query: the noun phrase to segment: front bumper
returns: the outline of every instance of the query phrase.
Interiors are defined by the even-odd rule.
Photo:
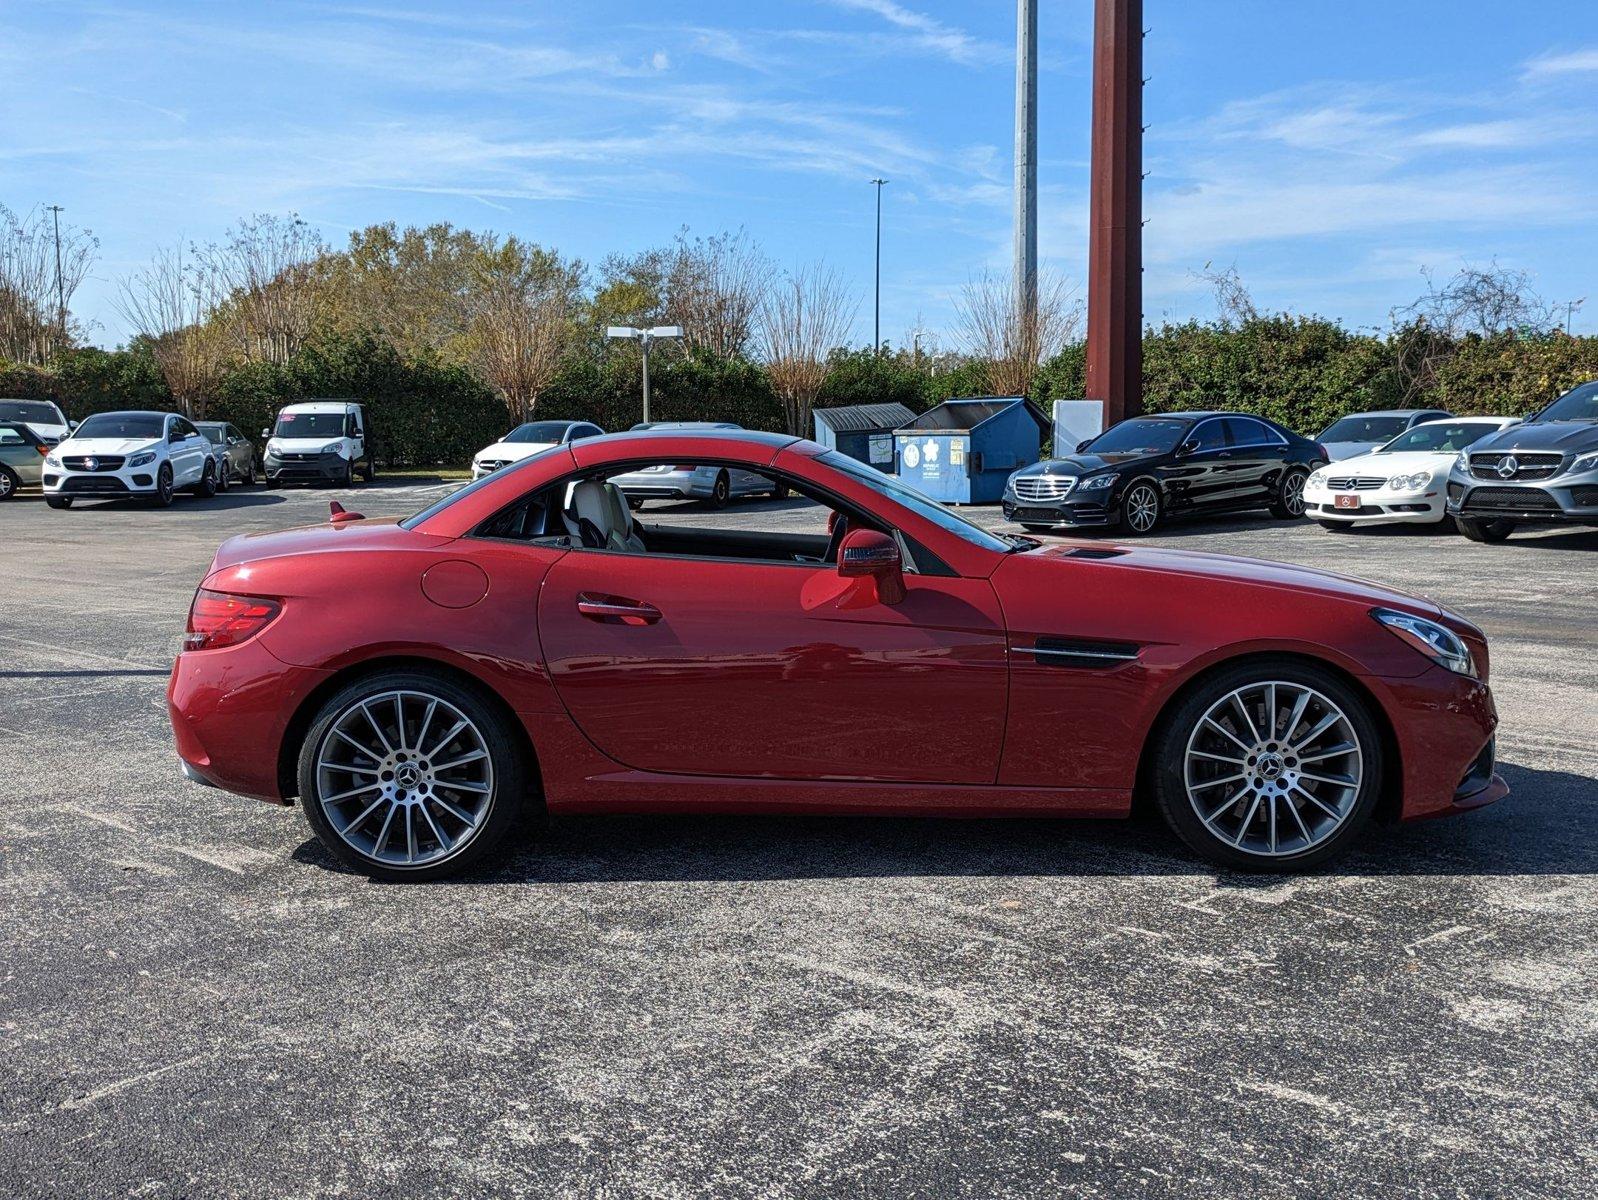
[[[1561,522],[1598,525],[1598,470],[1546,481],[1496,483],[1468,476],[1456,470],[1447,484],[1447,512],[1452,516],[1482,519],[1508,519],[1527,522]]]
[[[86,472],[46,466],[40,477],[41,488],[46,496],[82,498],[88,499],[142,497],[154,494],[158,463],[151,463],[137,468],[125,468],[115,471]]]
[[[1114,499],[1108,496],[1092,497],[1091,493],[1075,493],[1058,501],[1042,500],[1022,500],[1007,490],[1002,499],[1002,508],[1005,518],[1020,524],[1081,527],[1114,525],[1118,520],[1119,512],[1118,498]]]
[[[321,482],[341,480],[346,470],[348,461],[340,455],[325,455],[298,457],[267,455],[264,459],[264,471],[269,480],[280,482]]]
[[[1401,767],[1398,777],[1401,799],[1397,815],[1405,821],[1435,817],[1482,807],[1508,795],[1508,785],[1495,771],[1494,750],[1498,716],[1489,686],[1435,665],[1412,679],[1364,678],[1391,719]]]
[[[1446,500],[1443,488],[1435,486],[1423,492],[1400,492],[1384,488],[1366,491],[1336,492],[1323,486],[1306,487],[1304,494],[1307,516],[1327,524],[1366,525],[1396,523],[1438,523],[1446,517]],[[1359,508],[1353,509],[1336,507],[1336,497],[1354,495],[1359,499]]]

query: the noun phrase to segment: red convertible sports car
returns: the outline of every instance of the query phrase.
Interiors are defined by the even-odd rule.
[[[346,865],[378,877],[420,879],[458,871],[505,844],[524,817],[540,812],[766,812],[1123,817],[1145,796],[1194,850],[1220,865],[1269,871],[1307,867],[1345,849],[1373,817],[1416,819],[1482,806],[1507,794],[1495,767],[1487,647],[1480,630],[1428,601],[1328,573],[1238,558],[1099,543],[1039,541],[990,533],[873,468],[795,437],[736,431],[620,434],[561,445],[492,474],[406,520],[367,520],[336,511],[329,524],[227,541],[196,594],[168,693],[178,752],[189,779],[282,804],[297,796],[315,833]],[[790,498],[764,509],[768,531],[636,518],[610,477],[691,466],[766,474]]]

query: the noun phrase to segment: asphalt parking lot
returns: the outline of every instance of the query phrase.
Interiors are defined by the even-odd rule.
[[[616,817],[567,820],[490,872],[442,885],[394,887],[339,872],[295,813],[181,782],[164,711],[164,681],[191,595],[215,546],[229,534],[325,519],[328,492],[241,490],[156,511],[118,503],[56,512],[26,498],[0,507],[0,992],[0,1186],[8,1196],[830,1195],[1575,1196],[1598,1190],[1598,530],[1524,534],[1499,547],[1402,529],[1337,536],[1262,518],[1171,527],[1157,542],[1324,566],[1430,595],[1479,622],[1492,638],[1507,802],[1471,816],[1375,833],[1356,854],[1326,873],[1282,881],[1216,875],[1154,824]],[[415,511],[442,489],[385,485],[341,497],[370,516]],[[754,506],[681,520],[749,520]]]

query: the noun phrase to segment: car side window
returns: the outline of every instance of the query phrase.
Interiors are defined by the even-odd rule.
[[[1202,422],[1190,432],[1187,440],[1196,444],[1196,452],[1214,451],[1225,448],[1227,443],[1224,425],[1221,420],[1211,419]]]
[[[167,440],[169,444],[181,442],[184,436],[180,419],[174,418],[170,418],[167,423]]]
[[[1268,427],[1261,422],[1249,418],[1239,417],[1225,418],[1231,445],[1236,448],[1263,447],[1281,446],[1284,441]]]

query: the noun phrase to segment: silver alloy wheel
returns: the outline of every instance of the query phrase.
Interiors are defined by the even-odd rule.
[[[1363,757],[1356,731],[1346,713],[1325,694],[1299,682],[1266,680],[1244,685],[1216,701],[1197,722],[1187,741],[1183,770],[1185,791],[1195,814],[1211,833],[1236,850],[1262,857],[1294,856],[1322,843],[1342,828],[1357,805],[1363,774]]]
[[[1307,477],[1296,471],[1288,474],[1283,481],[1283,505],[1288,512],[1294,516],[1302,515],[1305,509],[1304,490]]]
[[[406,689],[380,693],[353,702],[332,722],[318,750],[315,773],[318,796],[329,825],[343,841],[363,857],[394,867],[418,867],[439,863],[463,851],[483,829],[491,811],[494,792],[493,766],[482,731],[452,703],[421,691]]]
[[[8,498],[12,491],[14,486],[12,477],[8,471],[0,471],[0,498]]]
[[[1155,525],[1158,515],[1159,498],[1151,485],[1143,483],[1135,486],[1128,492],[1123,502],[1127,522],[1131,529],[1139,533],[1149,532]]]

